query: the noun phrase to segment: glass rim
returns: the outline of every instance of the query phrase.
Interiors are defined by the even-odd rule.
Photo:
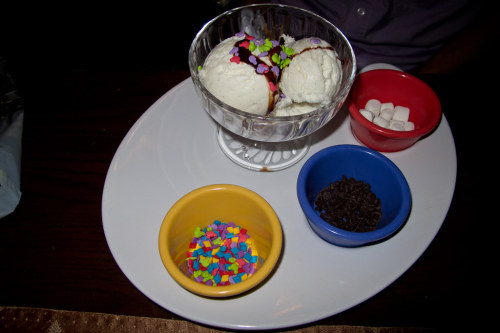
[[[194,83],[208,99],[227,110],[240,116],[266,122],[286,122],[296,120],[302,120],[315,117],[333,110],[336,104],[345,101],[356,76],[356,58],[351,44],[344,34],[334,24],[317,14],[307,10],[298,7],[280,4],[251,4],[234,8],[226,11],[218,15],[205,23],[197,33],[190,46],[188,57],[188,61],[191,77]],[[352,69],[346,81],[346,84],[335,94],[330,102],[312,111],[295,115],[278,116],[268,115],[259,115],[241,110],[225,103],[213,95],[205,86],[201,81],[198,74],[198,66],[194,62],[194,50],[201,39],[203,33],[215,22],[223,18],[234,14],[248,8],[268,8],[270,7],[282,8],[294,10],[313,17],[322,21],[333,29],[348,49],[352,60]]]

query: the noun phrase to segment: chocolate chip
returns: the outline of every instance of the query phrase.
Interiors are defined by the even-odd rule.
[[[347,178],[344,174],[341,180],[331,183],[320,191],[315,202],[315,209],[319,212],[322,219],[336,227],[344,230],[356,232],[366,232],[375,230],[382,216],[381,207],[381,202],[371,190],[370,184],[354,178]]]

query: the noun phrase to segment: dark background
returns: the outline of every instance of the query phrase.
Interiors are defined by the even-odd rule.
[[[26,105],[23,144],[23,198],[16,212],[0,221],[2,229],[0,249],[2,255],[0,305],[37,306],[103,312],[117,311],[121,313],[169,318],[169,314],[142,296],[121,273],[106,249],[105,240],[101,232],[100,199],[104,177],[112,155],[98,152],[113,152],[135,120],[170,87],[157,74],[151,75],[155,89],[148,90],[132,81],[134,77],[149,77],[149,73],[181,71],[179,81],[187,76],[187,54],[192,39],[204,23],[227,8],[208,1],[166,3],[153,6],[142,3],[108,5],[76,2],[51,7],[45,3],[26,6],[1,7],[0,56],[5,58]],[[346,325],[388,325],[378,314],[387,311],[393,318],[389,324],[396,325],[438,326],[472,324],[482,321],[475,311],[484,307],[486,299],[496,299],[492,292],[496,287],[494,269],[496,263],[487,245],[492,244],[488,236],[496,223],[494,185],[497,181],[495,158],[485,152],[496,152],[495,128],[498,109],[497,57],[493,50],[498,34],[493,21],[480,21],[487,24],[473,29],[448,49],[448,57],[438,59],[419,74],[441,97],[442,107],[453,133],[457,149],[458,173],[455,195],[448,216],[436,238],[419,260],[398,280],[375,297],[341,314],[319,323]],[[118,124],[107,116],[112,108],[129,113],[125,123]],[[464,53],[470,54],[462,67],[444,71],[444,66]],[[42,205],[47,202],[70,203],[55,213]],[[79,131],[88,135],[67,133],[63,127],[70,120]],[[78,231],[71,239],[56,239],[61,242],[52,243],[54,233],[64,235]],[[58,130],[67,138],[75,138],[75,142],[60,142]],[[82,222],[77,219],[82,215],[92,216],[92,220]],[[480,49],[475,52],[475,41],[482,41]],[[93,263],[88,267],[79,267],[80,262]],[[73,304],[88,304],[84,309]],[[37,212],[45,214],[37,220]],[[231,7],[241,3],[233,0]],[[37,254],[43,259],[32,259]],[[25,250],[32,245],[33,251]]]
[[[0,55],[7,59],[11,67],[13,75],[18,79],[20,85],[27,81],[37,79],[37,82],[54,81],[53,76],[69,70],[105,70],[109,71],[128,70],[172,70],[187,69],[187,59],[189,47],[196,33],[207,21],[231,7],[241,5],[243,1],[231,1],[229,6],[220,5],[214,0],[204,1],[175,1],[159,2],[155,6],[146,3],[118,4],[94,4],[87,2],[78,2],[66,5],[52,7],[46,4],[25,7],[21,5],[12,6],[1,13],[2,37],[0,41]]]
[[[69,71],[103,70],[107,71],[188,70],[187,57],[190,44],[199,29],[210,19],[228,9],[257,1],[231,0],[211,0],[191,1],[181,0],[150,4],[146,2],[126,4],[121,2],[99,2],[79,1],[68,4],[51,5],[46,3],[25,5],[17,3],[3,5],[0,15],[1,36],[0,41],[0,56],[5,58],[20,90],[31,89],[27,94],[44,93],[40,91],[47,88],[53,92],[61,82],[60,75]],[[456,38],[449,43],[437,57],[418,71],[434,73],[455,71],[463,65],[476,65],[484,55],[490,54],[496,45],[493,39],[498,40],[498,30],[495,26],[495,8],[487,1],[480,17]]]

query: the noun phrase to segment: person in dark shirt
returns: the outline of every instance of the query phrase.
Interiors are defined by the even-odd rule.
[[[330,21],[346,35],[354,49],[359,69],[373,63],[388,63],[407,71],[414,71],[420,68],[441,50],[448,41],[476,20],[484,5],[483,1],[477,0],[408,0],[402,1],[380,0],[375,1],[363,0],[276,0],[272,2],[299,7],[315,13]]]

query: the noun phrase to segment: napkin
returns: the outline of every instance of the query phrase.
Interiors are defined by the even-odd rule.
[[[20,184],[21,144],[24,113],[23,101],[19,96],[15,87],[12,79],[8,72],[5,60],[0,57],[0,218],[1,218],[13,212],[17,206],[21,197]]]

